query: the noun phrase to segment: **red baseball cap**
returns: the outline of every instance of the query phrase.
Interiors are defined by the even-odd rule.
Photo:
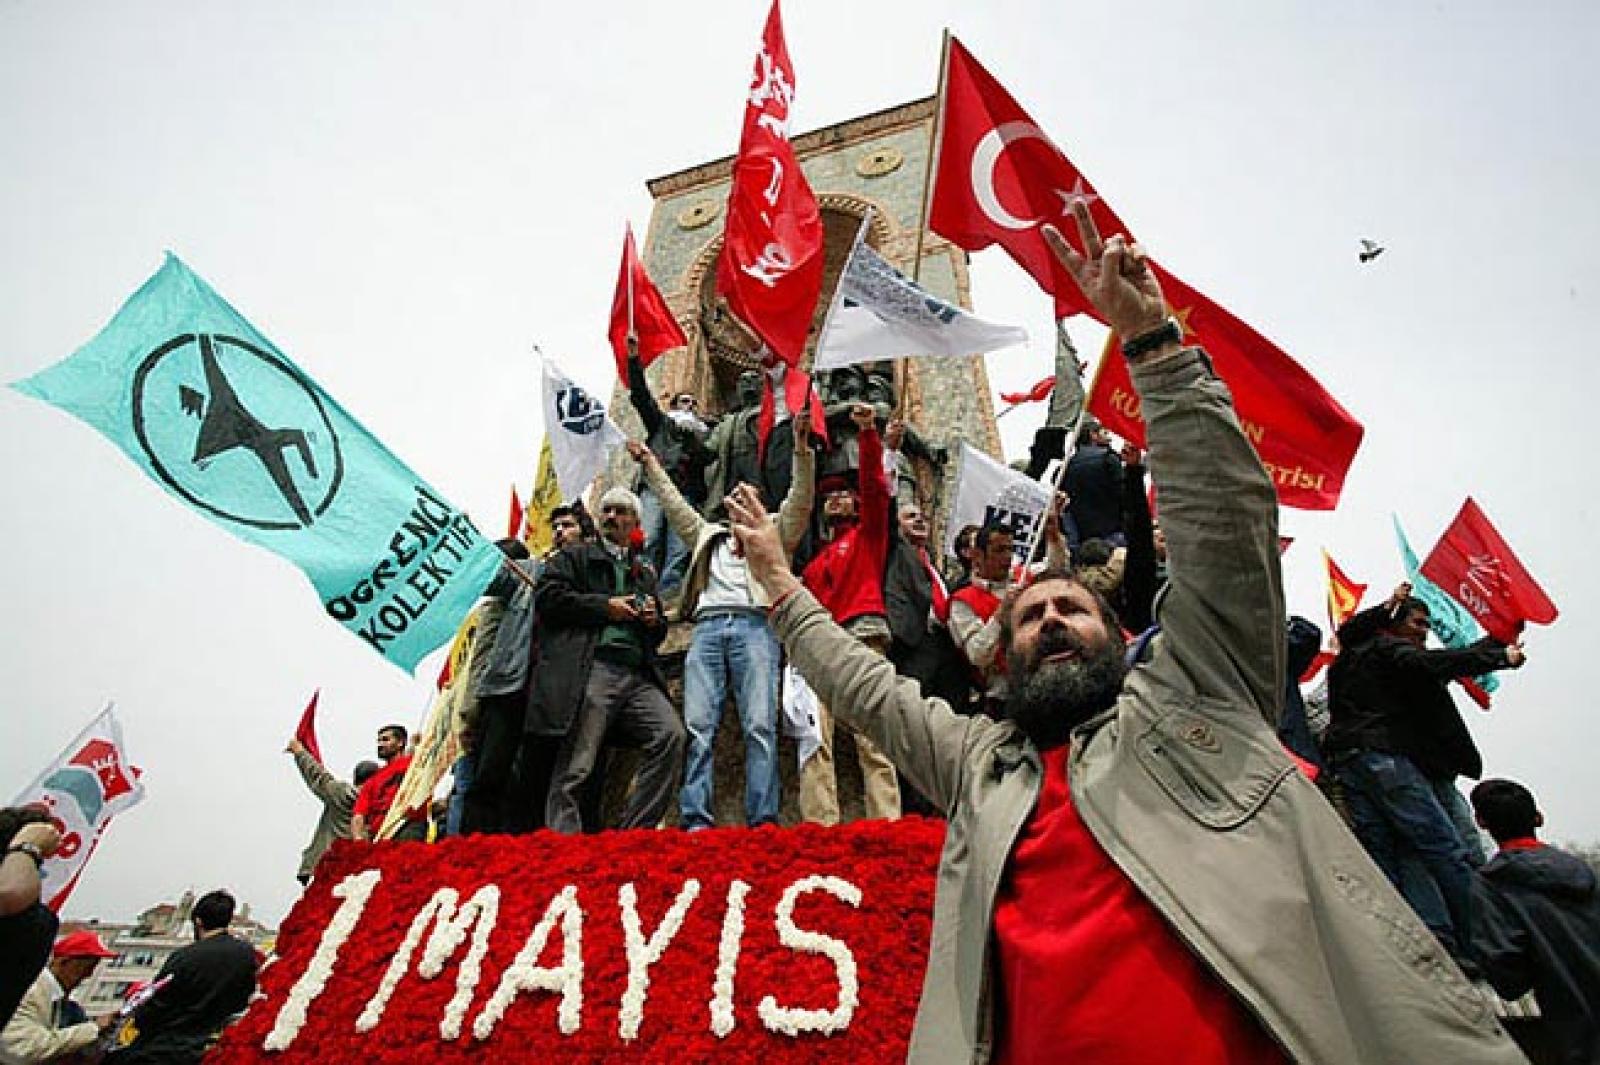
[[[77,931],[64,936],[57,941],[53,949],[53,956],[59,958],[89,957],[94,958],[113,958],[117,954],[107,948],[95,933],[87,931]]]

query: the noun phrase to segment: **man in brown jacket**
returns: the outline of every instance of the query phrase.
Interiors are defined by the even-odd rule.
[[[1283,689],[1285,628],[1273,484],[1238,424],[1229,394],[1200,349],[1185,348],[1142,251],[1116,235],[1102,243],[1084,204],[1073,208],[1086,253],[1078,255],[1046,226],[1055,252],[1123,342],[1141,398],[1169,550],[1171,578],[1156,611],[1162,629],[1130,671],[1114,616],[1104,602],[1064,571],[1044,573],[1000,608],[1011,685],[1006,720],[957,716],[844,634],[790,574],[758,500],[744,492],[728,502],[752,572],[773,601],[773,627],[816,694],[871,738],[950,820],[937,888],[930,957],[909,1056],[917,1062],[1057,1061],[1134,1062],[1505,1063],[1522,1060],[1488,1009],[1310,782],[1292,766],[1273,733]]]
[[[352,783],[339,780],[297,739],[292,738],[285,749],[293,756],[298,771],[307,787],[322,804],[323,808],[310,841],[303,852],[296,879],[303,885],[309,884],[317,862],[336,839],[351,839],[351,818],[356,797],[361,786],[379,770],[377,762],[363,761],[355,767]]]

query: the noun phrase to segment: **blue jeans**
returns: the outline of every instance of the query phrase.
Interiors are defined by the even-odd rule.
[[[1372,751],[1357,751],[1340,758],[1337,769],[1344,786],[1355,833],[1375,861],[1416,912],[1453,954],[1470,946],[1472,874],[1465,845],[1429,780],[1404,756]],[[1419,883],[1413,868],[1407,876],[1408,857],[1412,856],[1433,884]]]
[[[680,804],[682,826],[689,830],[713,826],[714,744],[725,698],[731,686],[746,744],[745,785],[745,820],[750,827],[777,822],[780,798],[776,736],[780,675],[780,644],[765,618],[757,613],[732,612],[705,617],[696,622],[685,664],[684,715],[689,744]]]
[[[639,494],[641,509],[640,521],[645,540],[645,556],[658,571],[658,588],[663,598],[670,598],[682,584],[689,560],[689,550],[667,521],[665,512],[658,498],[648,485],[642,485]]]
[[[461,822],[466,796],[473,781],[476,757],[473,753],[467,752],[460,755],[452,767],[453,783],[449,798],[447,815],[443,834],[447,836],[456,836],[461,834]]]

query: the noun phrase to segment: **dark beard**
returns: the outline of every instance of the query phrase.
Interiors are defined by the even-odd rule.
[[[1074,727],[1114,705],[1127,673],[1122,642],[1112,638],[1097,650],[1089,650],[1062,629],[1052,629],[1041,634],[1038,644],[1026,660],[1012,661],[1008,674],[1009,690],[1006,715],[1041,751],[1066,744]],[[1044,663],[1043,658],[1063,650],[1076,650],[1082,657],[1072,661]]]

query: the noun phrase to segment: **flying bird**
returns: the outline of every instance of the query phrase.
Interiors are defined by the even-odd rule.
[[[1359,241],[1363,249],[1358,254],[1358,258],[1361,263],[1367,263],[1381,255],[1386,248],[1369,239],[1363,238]]]

